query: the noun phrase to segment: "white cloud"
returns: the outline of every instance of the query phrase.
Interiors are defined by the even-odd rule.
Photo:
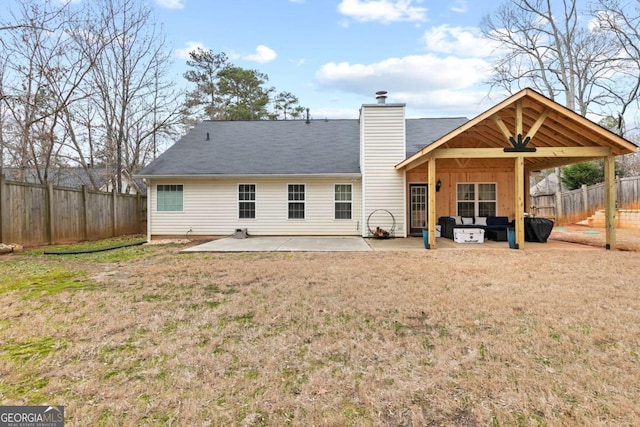
[[[465,57],[485,57],[490,56],[495,52],[497,45],[493,42],[483,37],[481,31],[475,27],[453,27],[446,24],[440,26],[431,28],[424,33],[422,40],[425,44],[426,49],[431,52],[457,55]]]
[[[467,1],[465,0],[456,0],[450,8],[451,11],[457,13],[466,13],[468,9]]]
[[[189,60],[189,53],[196,50],[197,48],[201,48],[205,50],[207,50],[207,49],[202,43],[193,41],[190,41],[186,43],[186,47],[181,49],[175,49],[174,51],[174,55],[178,58],[187,60],[188,58]]]
[[[256,52],[253,54],[243,56],[243,59],[260,63],[265,63],[273,61],[277,57],[277,53],[272,49],[264,45],[260,45],[256,47]]]
[[[156,0],[156,4],[161,7],[169,9],[184,9],[186,0]]]
[[[423,112],[429,111],[431,115],[468,115],[470,111],[479,111],[477,106],[487,92],[478,88],[488,79],[490,64],[480,58],[462,58],[450,57],[442,58],[432,54],[407,56],[402,58],[392,58],[371,64],[327,63],[316,72],[317,83],[324,89],[360,95],[373,101],[375,90],[388,90],[391,102],[406,102],[408,107],[421,108]]]
[[[420,3],[420,0],[342,0],[338,6],[338,10],[341,14],[361,22],[365,22],[376,21],[386,23],[401,21],[425,21],[427,9],[423,7],[414,6],[413,3]]]
[[[336,87],[350,88],[357,93],[367,94],[384,87],[391,80],[398,90],[406,90],[411,91],[416,88],[433,89],[445,87],[460,89],[469,87],[485,79],[490,65],[481,58],[461,58],[451,57],[441,58],[431,54],[425,55],[413,55],[400,58],[390,58],[377,63],[371,64],[328,63],[322,66],[315,76],[320,84]]]

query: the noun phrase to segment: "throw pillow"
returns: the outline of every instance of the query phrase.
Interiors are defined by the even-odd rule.
[[[485,217],[476,217],[475,220],[475,224],[483,226],[487,226],[487,218]]]
[[[471,217],[462,217],[462,225],[473,225],[473,218]]]
[[[462,225],[462,221],[460,216],[453,216],[452,218],[456,219],[455,220],[455,225]]]

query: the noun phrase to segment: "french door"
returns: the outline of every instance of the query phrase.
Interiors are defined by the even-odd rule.
[[[410,227],[409,231],[411,235],[422,235],[422,229],[427,227],[427,184],[410,184],[410,215],[409,219]]]

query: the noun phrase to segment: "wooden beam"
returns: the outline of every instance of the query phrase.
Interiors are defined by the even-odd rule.
[[[524,202],[525,198],[524,193],[524,157],[521,155],[515,159],[514,165],[515,171],[515,241],[517,249],[524,249],[525,234],[524,231]]]
[[[518,99],[516,102],[516,107],[515,128],[515,137],[517,137],[517,135],[522,135],[523,133],[523,122],[522,103],[522,99]]]
[[[565,157],[570,158],[576,157],[587,158],[601,158],[609,154],[610,150],[605,147],[540,147],[534,152],[506,152],[501,148],[458,148],[440,149],[434,150],[431,154],[435,159],[454,158],[516,158],[521,156],[529,158],[544,158],[548,157],[557,158],[561,158]]]
[[[593,160],[593,157],[584,158],[576,157],[570,158],[561,158],[545,160],[539,162],[533,163],[526,167],[530,170],[541,170],[570,165],[570,164],[581,163],[587,161]]]
[[[615,156],[611,154],[604,159],[605,185],[605,220],[606,242],[605,249],[610,250],[615,249],[616,245],[616,221],[615,217],[616,207],[615,161]]]
[[[543,124],[545,120],[549,113],[548,107],[547,109],[546,107],[533,125],[529,130],[526,136],[533,140],[534,137]]]
[[[501,118],[501,117],[496,114],[496,115],[492,116],[492,118],[497,126],[504,136],[506,141],[509,143],[509,140],[512,135],[506,125]]]
[[[428,238],[429,248],[434,249],[436,248],[436,239],[435,235],[436,225],[436,183],[437,179],[436,170],[436,162],[434,158],[430,158],[428,164],[428,201],[427,199],[428,207],[427,217],[428,231]]]

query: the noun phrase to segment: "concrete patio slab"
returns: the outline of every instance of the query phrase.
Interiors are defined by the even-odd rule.
[[[231,237],[227,237],[185,249],[181,252],[270,252],[274,251],[291,252],[337,252],[346,251],[350,252],[359,251],[372,251],[372,249],[361,237],[251,237],[244,239],[238,239]]]
[[[244,239],[229,237],[211,241],[185,249],[182,252],[285,252],[348,252],[371,251],[425,251],[422,238],[415,237],[388,239],[365,239],[358,237],[290,237],[251,237]],[[496,242],[487,240],[482,244],[470,244],[456,243],[449,239],[437,238],[436,249],[510,250],[507,242]],[[594,250],[594,247],[549,239],[547,243],[526,242],[524,251],[544,251],[554,249],[585,250]]]

